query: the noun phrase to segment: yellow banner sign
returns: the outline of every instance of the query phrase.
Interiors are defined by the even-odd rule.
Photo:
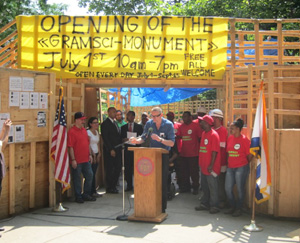
[[[227,42],[228,22],[226,18],[196,17],[152,16],[17,16],[17,22],[19,43],[18,56],[18,67],[26,69],[31,69],[39,71],[56,72],[57,77],[68,78],[85,78],[108,79],[112,78],[165,79],[222,79],[225,70],[227,59]]]

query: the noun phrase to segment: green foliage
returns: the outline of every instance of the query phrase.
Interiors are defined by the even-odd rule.
[[[67,5],[63,4],[47,4],[47,0],[40,0],[36,1],[32,0],[0,0],[0,28],[1,28],[10,22],[14,20],[16,16],[21,15],[46,15],[53,14],[57,15],[62,14],[67,9]],[[0,40],[4,39],[7,36],[15,30],[16,26],[13,26],[8,30],[1,34],[0,35]]]
[[[217,99],[217,96],[216,89],[213,89],[206,91],[198,95],[197,96],[198,99],[201,100],[213,100]]]

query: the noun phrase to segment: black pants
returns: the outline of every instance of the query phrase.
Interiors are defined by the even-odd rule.
[[[116,156],[114,157],[113,158],[110,154],[110,152],[104,151],[104,164],[105,168],[106,184],[106,189],[108,190],[112,190],[116,188],[119,176],[120,176],[121,168],[122,168],[121,161],[121,150],[116,150]]]
[[[125,179],[127,183],[127,189],[128,189],[133,187],[133,178],[134,160],[134,155],[133,151],[124,150],[124,157],[125,175]]]
[[[168,187],[168,183],[169,165],[169,154],[163,154],[162,157],[162,212],[164,213],[167,207],[167,199]]]
[[[95,178],[97,171],[98,165],[98,161],[95,162],[97,163],[92,163],[91,165],[93,173],[92,187],[91,192],[93,194],[97,192],[96,189],[96,176]],[[95,155],[96,159],[98,155],[98,154],[97,152]]]

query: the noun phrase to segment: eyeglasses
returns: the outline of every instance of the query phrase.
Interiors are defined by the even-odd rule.
[[[161,113],[157,115],[151,115],[152,118],[156,118],[160,117]]]

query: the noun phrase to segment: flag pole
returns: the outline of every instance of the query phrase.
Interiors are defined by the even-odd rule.
[[[62,203],[62,193],[63,195],[62,190],[61,183],[56,181],[56,200],[57,198],[59,199],[55,201],[59,203],[54,205],[58,205],[53,208],[54,213],[55,212],[65,212],[69,210],[68,208],[63,206]]]
[[[263,227],[256,225],[255,218],[255,199],[256,181],[256,174],[257,166],[255,163],[254,177],[255,177],[253,190],[252,191],[252,215],[251,220],[249,225],[246,225],[242,228],[246,231],[253,232],[259,232],[263,230]]]
[[[63,206],[62,203],[62,195],[63,193],[62,188],[62,184],[58,181],[56,179],[55,188],[56,194],[55,207],[53,208],[53,212],[65,212],[69,210],[68,208]],[[62,78],[60,78],[60,84],[59,99],[59,103],[61,106],[61,99],[63,96]],[[59,111],[60,109],[62,107],[59,107]]]
[[[252,213],[251,220],[249,225],[246,225],[242,228],[246,231],[253,232],[259,232],[263,230],[263,227],[256,225],[255,218],[255,201],[256,183],[256,179],[257,167],[257,163],[255,163],[254,176],[254,186],[252,192]],[[264,76],[263,71],[261,74],[261,79],[263,82]],[[250,161],[253,161],[253,157],[252,160]],[[251,184],[251,179],[250,182]],[[257,156],[257,153],[256,154]]]

